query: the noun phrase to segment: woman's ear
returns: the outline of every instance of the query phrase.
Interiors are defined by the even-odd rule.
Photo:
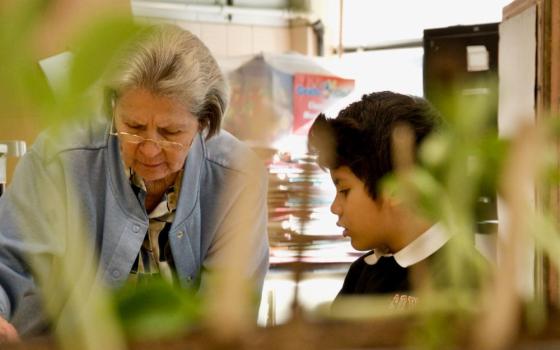
[[[108,87],[103,90],[103,107],[104,111],[108,117],[113,117],[116,106],[117,96],[116,91]]]

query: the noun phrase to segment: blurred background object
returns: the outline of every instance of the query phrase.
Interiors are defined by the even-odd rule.
[[[486,121],[480,132],[480,136],[489,135],[497,136],[498,122],[498,61],[499,23],[463,25],[441,28],[425,29],[423,39],[424,58],[423,63],[423,74],[424,96],[433,103],[438,110],[445,116],[456,120],[463,119],[481,118]],[[476,231],[475,240],[478,248],[490,261],[497,262],[496,236],[498,231],[497,197],[495,185],[491,181],[487,181],[482,184],[482,188],[475,206],[476,215],[475,219]],[[457,89],[461,90],[457,93],[467,106],[471,104],[482,103],[488,105],[484,112],[488,116],[471,116],[471,110],[462,110],[455,108],[455,104],[448,102],[449,92]]]
[[[231,90],[231,100],[230,107],[224,121],[224,128],[239,138],[259,147],[267,147],[278,148],[282,152],[304,153],[306,135],[310,124],[318,114],[326,110],[336,102],[350,94],[354,87],[354,80],[340,78],[327,70],[310,58],[297,54],[258,54],[228,74]],[[298,149],[294,149],[294,143],[283,141],[287,138],[293,140],[296,135],[300,140]]]
[[[269,221],[268,228],[271,251],[270,261],[271,269],[264,287],[261,310],[274,310],[274,323],[288,320],[290,313],[289,306],[300,281],[291,282],[292,292],[288,292],[290,283],[286,274],[297,266],[304,271],[313,272],[316,278],[323,278],[322,293],[315,293],[304,300],[309,308],[332,299],[340,287],[341,275],[348,265],[357,255],[336,226],[336,219],[328,210],[334,191],[329,175],[315,164],[313,157],[307,154],[307,132],[310,125],[318,114],[328,110],[350,94],[354,86],[354,81],[335,76],[312,59],[299,54],[258,54],[228,73],[232,94],[230,107],[224,121],[224,128],[250,145],[264,161],[269,173],[268,200]],[[264,324],[272,316],[261,314],[259,323]],[[314,279],[308,279],[307,284],[313,285]]]

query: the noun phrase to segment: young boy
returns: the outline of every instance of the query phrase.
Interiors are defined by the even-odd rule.
[[[331,120],[320,114],[309,131],[309,149],[318,155],[318,164],[329,169],[337,192],[330,209],[338,218],[337,225],[344,228],[343,235],[350,238],[352,246],[358,250],[369,251],[352,264],[339,295],[356,294],[379,294],[408,292],[411,288],[409,268],[425,260],[430,261],[443,249],[449,238],[439,225],[428,221],[416,214],[394,198],[379,191],[379,181],[386,175],[394,170],[392,162],[392,136],[395,126],[404,124],[410,128],[414,136],[415,149],[440,123],[439,115],[425,99],[389,92],[379,92],[362,96],[362,100],[351,104]]]

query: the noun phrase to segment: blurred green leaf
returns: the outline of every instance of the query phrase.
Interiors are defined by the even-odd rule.
[[[78,36],[72,48],[74,55],[74,59],[70,71],[71,81],[69,85],[69,92],[72,94],[80,94],[84,93],[94,85],[105,72],[112,60],[116,58],[118,54],[122,54],[121,49],[135,37],[143,26],[136,24],[129,17],[117,16],[115,17],[104,17],[95,21],[83,31]]]
[[[152,278],[146,283],[140,283],[136,285],[128,285],[116,292],[115,299],[117,313],[128,336],[137,339],[150,339],[170,337],[185,333],[199,322],[202,314],[200,297],[192,290],[176,287],[160,278]]]
[[[419,151],[419,157],[423,164],[430,168],[435,169],[439,168],[445,164],[448,160],[451,155],[450,152],[451,141],[448,134],[438,133],[428,138],[422,145]]]

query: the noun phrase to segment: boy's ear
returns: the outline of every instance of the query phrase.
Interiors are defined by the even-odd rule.
[[[395,192],[388,189],[384,189],[380,195],[381,199],[381,203],[383,206],[387,206],[389,208],[393,208],[399,206],[403,203],[403,199]]]
[[[404,201],[395,193],[390,193],[389,191],[385,192],[385,191],[380,194],[379,199],[378,201],[381,206],[386,208],[387,209],[392,209],[401,205]]]

